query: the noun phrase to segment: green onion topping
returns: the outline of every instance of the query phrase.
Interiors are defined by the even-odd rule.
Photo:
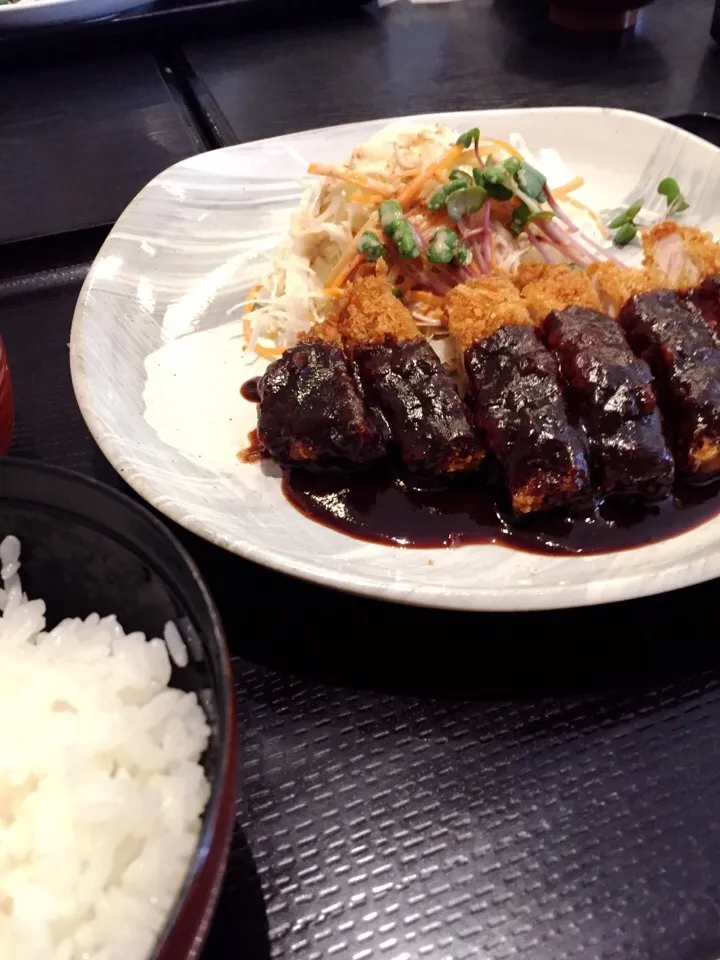
[[[462,146],[468,150],[473,143],[477,146],[480,136],[480,132],[479,128],[471,128],[471,129],[460,135],[456,141],[457,145]]]
[[[359,253],[363,254],[368,261],[376,261],[385,255],[385,247],[381,241],[375,233],[371,231],[364,231],[358,240],[357,245],[357,249]]]
[[[665,196],[667,203],[667,211],[668,215],[682,212],[688,209],[689,205],[686,199],[683,195],[677,181],[669,177],[662,180],[658,186],[657,190],[658,194]]]
[[[615,245],[619,247],[624,247],[634,240],[638,232],[637,226],[633,222],[629,221],[622,224],[617,231],[614,238]]]
[[[458,221],[463,217],[479,211],[485,203],[487,196],[486,190],[480,186],[470,186],[452,193],[447,200],[447,210],[449,215],[453,220]]]

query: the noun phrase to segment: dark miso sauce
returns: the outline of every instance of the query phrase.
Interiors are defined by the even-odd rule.
[[[254,429],[248,433],[248,446],[242,450],[237,455],[238,459],[244,463],[251,463],[266,459],[266,454],[259,440],[257,430]]]
[[[241,396],[247,401],[253,403],[259,403],[260,398],[258,390],[261,377],[257,376],[244,382],[240,389]]]
[[[720,513],[720,479],[704,484],[679,484],[672,495],[656,503],[612,499],[573,515],[565,511],[519,519],[513,517],[505,503],[501,487],[481,486],[477,480],[436,489],[417,489],[392,471],[364,475],[322,474],[293,469],[284,476],[283,489],[288,501],[309,518],[360,540],[413,548],[434,548],[472,544],[498,543],[527,552],[560,555],[580,555],[599,554],[637,547],[672,537],[695,527]]]

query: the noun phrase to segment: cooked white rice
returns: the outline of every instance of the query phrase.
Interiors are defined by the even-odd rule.
[[[18,575],[20,544],[14,536],[0,543],[0,571],[4,589],[0,589],[0,651],[0,958],[11,960],[145,960],[167,918],[194,853],[210,788],[199,761],[208,743],[209,727],[195,695],[169,688],[171,664],[165,640],[125,633],[114,616],[66,620],[45,633],[45,602],[24,597]],[[175,625],[164,631],[176,659],[187,655]]]

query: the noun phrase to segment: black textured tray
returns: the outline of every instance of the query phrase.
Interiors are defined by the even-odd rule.
[[[218,599],[236,659],[242,747],[238,829],[228,878],[205,956],[209,960],[233,956],[282,958],[505,957],[710,960],[720,949],[720,696],[714,638],[715,584],[637,604],[528,617],[453,615],[388,606],[315,588],[256,567],[182,533]],[[73,467],[118,486],[122,483],[97,450],[75,409],[67,367],[67,339],[78,282],[48,284],[46,274],[39,291],[5,292],[0,318],[16,384],[18,424],[13,452]]]
[[[454,614],[390,606],[313,587],[239,560],[181,531],[216,596],[234,653],[242,747],[237,830],[228,876],[204,960],[287,958],[373,960],[408,958],[529,958],[541,960],[713,960],[720,954],[720,690],[715,633],[717,583],[643,601],[587,610],[520,616]],[[0,332],[6,342],[16,386],[18,422],[13,452],[80,469],[116,486],[122,485],[87,433],[74,403],[67,365],[67,340],[82,267],[77,266],[0,286]]]
[[[124,41],[134,44],[147,41],[164,47],[175,41],[219,32],[225,36],[230,29],[240,34],[281,24],[288,26],[314,19],[335,17],[361,5],[363,0],[277,0],[155,0],[121,15],[91,21],[46,27],[23,29],[3,29],[0,20],[0,52],[5,63],[35,55],[40,63],[47,58],[86,57],[89,49],[97,52],[97,44],[113,48]]]

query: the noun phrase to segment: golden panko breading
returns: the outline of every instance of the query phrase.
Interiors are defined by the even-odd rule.
[[[332,314],[322,322],[314,325],[308,330],[299,335],[299,340],[308,341],[318,340],[333,344],[341,345],[342,341],[338,327],[338,314]]]
[[[685,289],[698,283],[703,277],[720,273],[720,244],[714,241],[712,235],[695,227],[681,226],[672,221],[663,221],[643,234],[644,266],[658,268],[665,277],[664,286],[676,289]]]
[[[450,291],[444,300],[449,330],[462,352],[479,340],[489,336],[502,326],[510,324],[519,325],[530,325],[532,321],[529,313],[509,275],[498,270],[491,275],[459,285]]]
[[[633,296],[660,289],[665,286],[664,277],[655,266],[641,269],[626,268],[612,262],[592,263],[587,269],[587,273],[596,288],[603,310],[615,317],[623,305]]]
[[[343,338],[349,344],[382,342],[387,335],[400,341],[416,339],[420,333],[409,311],[393,293],[391,286],[383,275],[364,277],[354,282],[350,287],[337,317],[337,325]]]
[[[519,291],[530,283],[541,279],[546,275],[549,264],[537,260],[520,262],[512,278],[513,282]]]
[[[521,292],[534,319],[538,322],[542,322],[550,312],[564,309],[570,306],[576,306],[600,311],[601,307],[598,295],[586,272],[574,269],[564,264],[544,265],[542,272],[536,271],[537,278],[523,286]]]

